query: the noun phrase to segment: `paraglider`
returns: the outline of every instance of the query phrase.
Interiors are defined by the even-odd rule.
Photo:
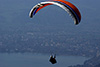
[[[56,55],[53,56],[52,54],[50,57],[50,60],[49,61],[53,64],[57,63],[56,59]]]
[[[63,0],[51,0],[53,1],[49,1],[41,2],[35,5],[31,10],[29,14],[30,18],[32,18],[38,11],[47,6],[52,5],[56,5],[62,8],[63,9],[73,18],[74,22],[75,25],[79,24],[81,20],[81,15],[79,11],[76,6],[75,6],[71,3],[67,1]],[[50,60],[49,61],[53,64],[57,63],[56,58],[56,56],[51,55]]]
[[[30,18],[31,18],[41,9],[47,6],[52,5],[56,5],[60,7],[66,11],[68,14],[69,12],[69,15],[73,18],[74,22],[75,25],[79,24],[81,20],[81,15],[79,11],[76,7],[77,6],[75,6],[71,3],[67,1],[63,0],[51,0],[53,1],[49,1],[41,2],[35,5],[31,10],[29,14]]]

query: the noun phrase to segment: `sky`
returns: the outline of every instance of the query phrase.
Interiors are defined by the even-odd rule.
[[[34,19],[30,19],[28,15],[31,8],[38,3],[42,1],[46,1],[44,0],[25,0],[27,1],[21,0],[15,0],[17,1],[11,0],[0,0],[0,23],[1,21],[0,25],[1,29],[4,27],[7,27],[6,30],[8,27],[12,27],[15,26],[16,23],[18,27],[20,24],[20,23],[24,22],[22,23],[29,24],[26,22],[34,22],[32,23],[37,22],[37,23],[41,22],[39,23],[44,22],[46,25],[49,20],[51,22],[47,24],[51,24],[55,23],[56,25],[56,22],[61,21],[65,23],[61,23],[61,24],[65,24],[66,22],[67,26],[69,24],[67,24],[69,20],[73,26],[73,20],[71,19],[70,18],[66,12],[60,8],[59,8],[55,6],[51,7],[52,6],[43,9],[39,12],[38,13],[35,17]],[[99,29],[97,30],[100,31],[99,28],[100,17],[99,10],[100,10],[99,3],[100,1],[99,0],[93,1],[95,0],[87,0],[89,1],[85,0],[84,1],[82,0],[66,0],[72,3],[78,8],[81,13],[82,17],[81,23],[78,26],[79,28],[83,28],[91,31]],[[52,19],[54,18],[56,17],[56,19]],[[40,17],[43,16],[42,18]],[[55,20],[58,19],[60,20]],[[17,19],[17,24],[16,22]],[[56,11],[56,15],[55,13]],[[67,15],[64,15],[65,14]],[[50,19],[47,19],[48,18]],[[12,26],[11,25],[12,23]],[[2,26],[3,24],[3,27]]]
[[[66,0],[68,1],[75,5],[79,10],[81,14],[82,18],[80,24],[76,26],[73,21],[71,17],[62,9],[58,7],[53,5],[54,6],[49,6],[41,10],[36,14],[34,18],[29,18],[29,13],[32,7],[38,3],[46,0],[0,0],[0,34],[7,34],[8,32],[17,33],[15,32],[23,33],[31,31],[38,31],[40,32],[45,31],[49,31],[54,32],[54,31],[58,32],[61,31],[65,31],[69,33],[69,34],[71,33],[77,36],[80,34],[82,37],[82,35],[84,36],[88,36],[93,39],[100,39],[100,31],[99,27],[100,23],[100,12],[99,14],[100,9],[99,5],[100,1],[98,0],[87,0],[89,1],[85,0]]]

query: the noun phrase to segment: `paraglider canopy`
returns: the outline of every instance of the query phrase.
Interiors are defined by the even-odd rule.
[[[30,18],[31,18],[41,9],[49,5],[56,5],[60,7],[66,11],[68,14],[69,12],[69,15],[73,18],[75,25],[79,24],[81,20],[81,15],[79,11],[76,7],[77,6],[75,6],[71,3],[67,1],[63,0],[51,0],[53,1],[49,1],[41,2],[34,6],[31,10],[29,14]]]

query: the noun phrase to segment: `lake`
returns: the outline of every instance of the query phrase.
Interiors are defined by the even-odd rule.
[[[23,54],[19,53],[10,53],[12,54],[4,53],[0,53],[0,67],[66,67],[71,65],[82,64],[83,64],[85,60],[90,59],[86,57],[76,56],[57,56],[57,57],[56,60],[57,58],[57,63],[55,64],[51,64],[49,61],[49,55],[38,54],[24,53]]]

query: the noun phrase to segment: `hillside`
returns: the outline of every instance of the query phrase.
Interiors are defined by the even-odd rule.
[[[82,65],[70,66],[68,67],[100,67],[100,55],[98,56],[96,56],[84,62],[84,64]]]

